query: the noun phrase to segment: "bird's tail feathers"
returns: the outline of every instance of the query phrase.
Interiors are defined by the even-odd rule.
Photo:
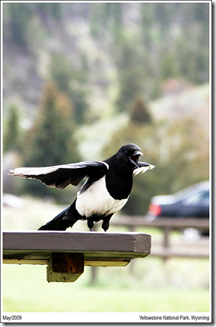
[[[72,227],[74,224],[78,219],[75,217],[71,216],[71,206],[67,208],[60,213],[50,221],[45,224],[46,225],[41,226],[38,230],[65,230],[69,227]]]

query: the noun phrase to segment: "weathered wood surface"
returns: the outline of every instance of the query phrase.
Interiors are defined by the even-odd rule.
[[[4,263],[21,263],[45,264],[49,261],[52,253],[84,253],[84,264],[86,265],[99,266],[97,265],[106,266],[114,265],[125,266],[132,258],[144,257],[150,254],[151,244],[151,235],[140,233],[116,233],[82,232],[65,232],[51,231],[41,232],[37,231],[23,232],[12,232],[8,231],[3,233],[3,255]]]

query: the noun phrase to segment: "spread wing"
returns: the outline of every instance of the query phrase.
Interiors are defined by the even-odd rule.
[[[49,187],[55,187],[59,189],[63,189],[70,184],[77,186],[81,180],[86,176],[101,177],[105,174],[109,168],[108,164],[103,162],[93,161],[87,161],[85,162],[81,162],[69,164],[53,166],[45,167],[28,167],[16,168],[10,171],[9,175],[27,178],[32,179],[36,179],[40,181]]]

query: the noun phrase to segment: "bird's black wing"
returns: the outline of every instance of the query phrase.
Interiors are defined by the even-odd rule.
[[[91,176],[99,178],[106,174],[106,173],[109,168],[108,164],[103,162],[93,161],[87,161],[85,162],[81,162],[69,164],[61,165],[46,167],[28,167],[16,168],[10,171],[9,175],[39,180],[46,185],[50,187],[55,187],[59,189],[63,189],[70,184],[77,186],[81,180],[86,176]]]

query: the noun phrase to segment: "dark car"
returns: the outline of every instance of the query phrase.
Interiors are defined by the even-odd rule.
[[[158,218],[163,218],[167,217],[172,218],[179,217],[204,218],[209,219],[209,181],[205,181],[194,185],[172,195],[156,196],[152,197],[149,208],[149,211],[147,215],[147,218],[152,220]],[[188,232],[189,234],[189,230],[185,230],[184,233]],[[192,229],[190,231],[192,234]]]

